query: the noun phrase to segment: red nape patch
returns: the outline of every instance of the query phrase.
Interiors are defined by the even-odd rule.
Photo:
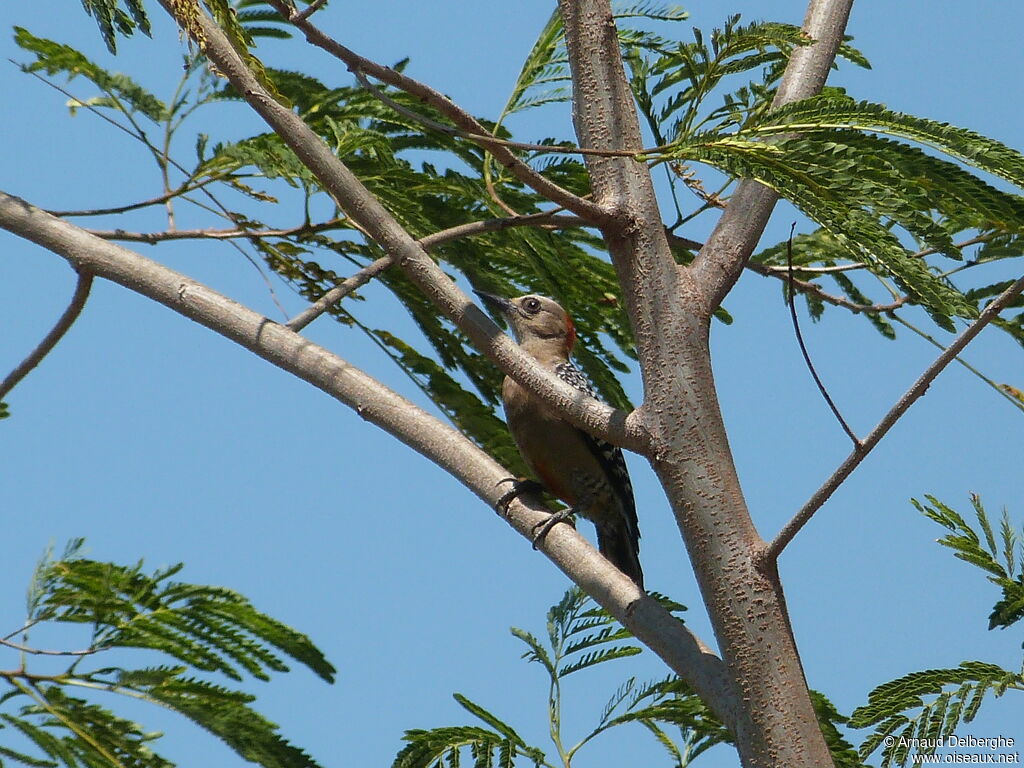
[[[577,338],[575,326],[571,318],[567,314],[566,319],[567,326],[566,341],[566,354],[571,353]]]

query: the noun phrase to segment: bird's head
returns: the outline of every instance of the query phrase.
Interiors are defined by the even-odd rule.
[[[576,339],[575,327],[567,312],[553,299],[538,295],[530,294],[511,299],[501,297],[479,291],[475,291],[489,308],[503,316],[507,321],[521,346],[527,349],[555,348],[567,357],[571,352]]]

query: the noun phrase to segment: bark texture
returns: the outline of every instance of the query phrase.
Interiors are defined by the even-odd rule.
[[[646,392],[640,418],[651,439],[649,458],[667,494],[692,563],[728,672],[739,694],[734,733],[744,766],[827,766],[833,763],[813,710],[776,572],[759,569],[757,555],[765,545],[753,526],[736,473],[716,395],[708,345],[709,316],[734,283],[761,234],[778,196],[755,182],[743,181],[710,241],[691,268],[678,268],[671,255],[647,167],[630,158],[586,155],[596,202],[608,211],[613,221],[601,227],[623,288],[637,341]],[[574,119],[580,146],[600,150],[640,150],[641,142],[639,123],[621,59],[614,19],[608,0],[560,0],[574,86]],[[829,42],[799,49],[783,82],[778,101],[801,98],[819,91],[842,36],[850,2],[812,2],[806,25],[832,25],[821,33]]]

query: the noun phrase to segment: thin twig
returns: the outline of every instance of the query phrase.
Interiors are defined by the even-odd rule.
[[[449,136],[464,138],[478,142],[531,152],[600,156],[605,157],[636,157],[646,154],[652,154],[664,148],[659,147],[639,151],[625,150],[606,150],[517,142],[498,138],[489,133],[474,133],[440,123],[402,105],[389,97],[380,89],[373,85],[358,67],[351,70],[360,84],[376,98],[397,112],[418,121],[425,126]]]
[[[832,265],[816,267],[804,266],[800,267],[801,272],[811,274],[827,274],[866,269],[868,265],[861,263],[852,263],[850,264]],[[962,249],[974,245],[986,243],[998,234],[994,233],[976,236],[955,244],[956,249]],[[909,258],[923,258],[940,252],[939,248],[924,248],[909,255]],[[780,273],[785,271],[785,267],[765,265],[766,270]],[[968,262],[965,266],[977,264],[979,262]]]
[[[961,357],[957,356],[956,361],[1003,397],[1015,407],[1024,411],[1024,402],[1014,397],[1004,389],[1005,385],[1001,385],[980,371]],[[941,350],[947,349],[941,342],[909,322],[901,316],[892,314],[889,319],[902,325],[934,346]]]
[[[133,138],[139,141],[157,156],[159,162],[160,154],[147,139],[140,127],[137,134],[125,126],[114,120],[93,106],[79,99],[65,89],[50,81],[33,71],[22,69],[74,101],[79,105],[87,109],[97,116],[123,131]],[[229,243],[232,247],[236,248],[258,273],[267,287],[272,300],[281,312],[283,316],[287,317],[287,313],[278,298],[272,283],[254,259],[235,243]],[[237,224],[237,217],[208,190],[202,185],[196,185],[200,192],[207,196],[225,219]],[[168,156],[165,161],[191,179],[191,173],[183,166]],[[128,120],[134,124],[133,118],[122,110]],[[14,60],[8,59],[13,64],[20,67]]]
[[[296,19],[302,21],[306,19],[326,4],[327,0],[313,0],[308,7],[302,11],[297,13]]]
[[[242,238],[248,239],[274,237],[289,237],[297,235],[313,234],[337,228],[343,223],[349,223],[346,219],[340,218],[333,219],[315,224],[305,224],[290,228],[257,230],[249,230],[241,228],[225,229],[206,229],[174,230],[155,232],[133,232],[119,229],[111,230],[102,230],[86,229],[89,233],[106,240],[130,242],[156,243],[166,241],[188,239],[213,239],[226,240]]]
[[[85,109],[137,140],[144,142],[144,138],[136,134],[129,128],[113,119],[94,106],[80,99],[70,92],[55,83],[48,80],[37,72],[22,65],[12,59],[8,58],[8,61],[16,66],[24,72],[31,75],[50,87],[58,91],[69,99],[74,101],[77,106]]]
[[[835,306],[847,309],[856,314],[883,314],[892,312],[900,308],[910,301],[910,296],[902,296],[894,301],[887,304],[860,304],[843,297],[828,293],[817,283],[792,277],[792,285],[800,289],[801,293],[811,294],[825,302]],[[786,272],[774,269],[758,262],[748,261],[743,267],[762,276],[772,277],[790,283]],[[805,271],[802,266],[799,271]]]
[[[297,332],[301,330],[329,309],[348,294],[362,286],[394,264],[395,258],[389,254],[378,259],[327,291],[324,295],[301,313],[285,323],[285,327]]]
[[[525,226],[549,228],[566,228],[590,226],[588,222],[580,217],[571,215],[558,215],[556,210],[525,215],[521,215],[471,222],[446,229],[421,238],[418,242],[427,250],[443,243],[469,236]]]
[[[787,261],[789,282],[787,301],[796,338],[806,365],[817,387],[843,429],[855,445],[859,446],[861,442],[844,418],[823,383],[814,366],[803,338],[795,303],[795,296],[792,257],[792,239],[796,224],[793,222],[787,244]]]
[[[9,641],[0,638],[0,645],[6,646],[21,652],[35,655],[58,656],[74,656],[78,657],[91,655],[107,649],[98,647],[75,651],[58,651],[34,648]]]
[[[690,251],[697,251],[703,247],[703,243],[675,234],[670,227],[666,227],[665,232],[671,246],[678,247]]]
[[[916,400],[923,396],[932,382],[951,361],[955,359],[968,343],[1024,290],[1023,275],[987,306],[973,323],[947,347],[910,388],[895,404],[866,438],[860,443],[799,511],[782,529],[772,542],[762,549],[757,558],[761,569],[771,567],[785,547],[862,461]]]
[[[47,210],[53,215],[64,218],[119,214],[163,203],[172,198],[202,187],[216,181],[224,181],[222,178],[212,176],[194,183],[187,182],[176,189],[147,200],[129,204],[107,208],[76,210],[63,211]]]
[[[135,232],[118,229],[112,230],[98,230],[86,228],[88,233],[106,240],[128,242],[156,243],[166,241],[189,239],[203,239],[226,240],[244,238],[290,237],[297,235],[313,234],[337,228],[342,224],[353,226],[352,221],[340,217],[315,224],[305,224],[289,228],[257,230],[248,230],[239,228],[227,229],[199,229],[150,232]],[[588,222],[577,216],[555,216],[556,211],[544,211],[533,214],[512,216],[467,223],[427,236],[419,241],[427,248],[442,243],[468,236],[522,226],[533,226],[549,228],[588,227]]]
[[[27,622],[21,627],[8,633],[1,638],[4,641],[8,640],[18,634],[26,633],[30,629],[44,620],[40,618],[36,618],[25,621]]]
[[[67,308],[50,331],[38,345],[0,384],[0,399],[5,396],[52,350],[73,324],[80,314],[87,300],[93,280],[92,273],[80,271],[73,296]]]

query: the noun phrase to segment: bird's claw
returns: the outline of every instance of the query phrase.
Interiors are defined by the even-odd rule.
[[[522,495],[527,494],[539,494],[544,490],[541,484],[533,480],[509,477],[502,480],[497,484],[511,483],[512,487],[498,499],[495,505],[496,510],[507,518],[510,504],[513,500]]]
[[[574,510],[571,508],[566,508],[552,514],[545,520],[538,523],[534,526],[534,533],[532,541],[532,545],[534,550],[538,549],[538,544],[556,524],[564,522],[569,524],[575,528]]]

